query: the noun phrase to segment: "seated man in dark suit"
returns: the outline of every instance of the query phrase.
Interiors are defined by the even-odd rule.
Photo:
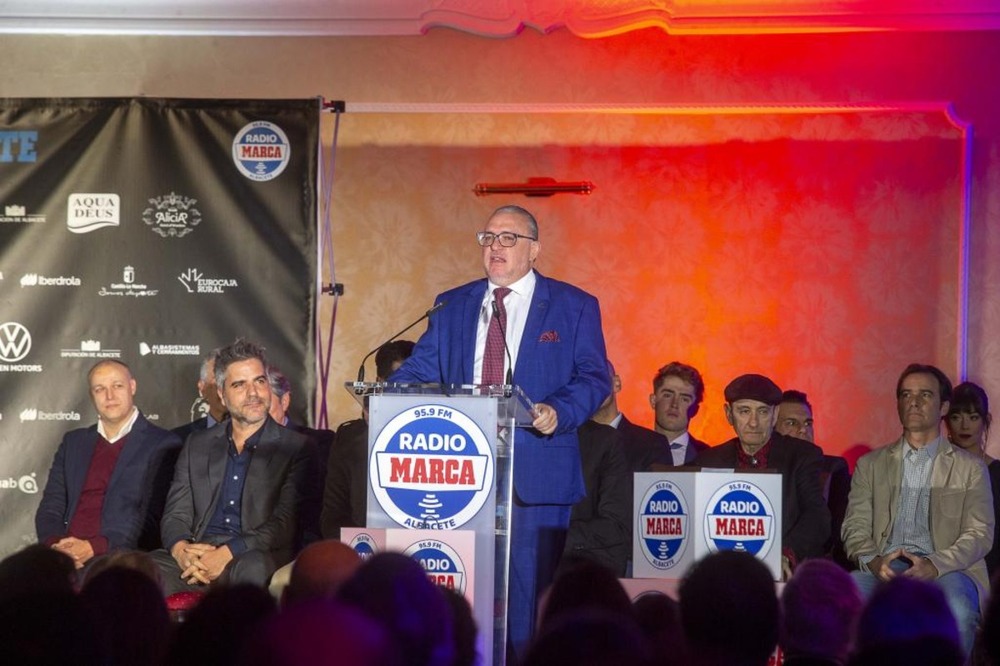
[[[704,397],[704,382],[698,370],[692,366],[677,361],[673,361],[659,369],[653,380],[653,392],[650,396],[650,404],[655,413],[655,431],[663,435],[669,441],[670,453],[668,461],[656,460],[660,464],[665,463],[677,466],[689,465],[702,452],[708,449],[708,445],[691,435],[688,429],[691,420],[697,413]]]
[[[219,395],[214,374],[214,358],[218,350],[214,350],[202,360],[197,386],[199,398],[192,410],[192,414],[205,412],[203,416],[195,419],[188,423],[173,429],[183,442],[191,432],[209,428],[229,417]]]
[[[289,419],[288,413],[291,403],[291,383],[283,373],[273,366],[268,369],[268,373],[272,396],[269,412],[271,416],[278,424],[302,434],[313,441],[317,449],[318,460],[323,463],[319,467],[319,488],[323,489],[326,473],[325,465],[331,449],[336,441],[336,435],[334,431],[327,429],[315,429]]]
[[[335,440],[335,433],[327,429],[314,429],[290,420],[288,413],[291,403],[291,384],[287,377],[276,367],[272,366],[267,369],[272,394],[269,412],[272,419],[280,425],[306,436],[314,444],[315,458],[311,463],[312,468],[309,477],[312,481],[307,491],[300,523],[300,538],[297,538],[296,549],[321,539],[319,527],[319,519],[326,472],[325,464]]]
[[[665,465],[672,465],[668,442],[664,436],[645,427],[634,424],[618,409],[617,396],[622,387],[621,377],[617,374],[610,359],[607,364],[612,381],[612,392],[590,419],[595,422],[613,427],[620,433],[620,440],[627,466],[631,472],[650,471],[652,463],[661,463]]]
[[[165,593],[169,594],[194,586],[222,582],[266,585],[275,569],[291,560],[315,454],[314,445],[302,435],[278,425],[268,416],[271,394],[263,349],[241,338],[218,352],[215,359],[215,375],[222,399],[230,414],[230,421],[190,435],[182,449],[168,497],[161,528],[165,549],[153,553],[163,573]]]
[[[782,435],[774,430],[777,417],[777,406],[782,400],[782,390],[768,378],[758,374],[748,374],[735,378],[725,389],[725,411],[728,422],[734,427],[737,437],[704,452],[694,461],[695,465],[709,468],[756,469],[773,469],[783,473],[782,500],[783,508],[782,565],[786,579],[797,562],[806,558],[822,556],[830,531],[830,513],[823,498],[820,485],[820,470],[822,462],[822,451],[810,442]]]
[[[621,440],[622,434],[611,427],[591,420],[584,423],[578,430],[579,443],[586,496],[572,507],[562,561],[581,557],[600,563],[611,570],[619,577],[624,577],[631,554],[632,473],[625,458]]]
[[[340,539],[340,527],[362,527],[366,526],[368,469],[367,465],[368,447],[368,433],[367,414],[363,414],[361,418],[345,422],[338,427],[336,444],[330,451],[326,464],[321,521],[321,533],[324,538]],[[377,382],[385,381],[412,353],[415,343],[409,340],[395,340],[380,347],[375,355]]]
[[[95,557],[112,550],[137,548],[144,536],[155,535],[165,496],[162,482],[172,471],[163,468],[170,452],[181,447],[177,436],[150,423],[134,405],[137,384],[126,364],[116,360],[101,360],[88,373],[89,393],[100,419],[96,425],[68,432],[57,450],[35,518],[38,539],[71,557],[79,570]]]
[[[825,550],[837,563],[849,570],[853,567],[845,554],[840,532],[847,508],[851,479],[851,474],[846,460],[842,456],[824,455],[820,473],[821,487],[823,495],[831,514],[831,534]],[[783,435],[795,437],[815,444],[813,410],[806,393],[796,390],[785,390],[777,410],[778,414],[775,431]]]

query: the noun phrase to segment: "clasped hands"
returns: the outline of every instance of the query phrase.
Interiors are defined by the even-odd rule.
[[[191,543],[187,541],[180,541],[172,547],[171,553],[181,570],[180,578],[190,585],[203,584],[207,585],[219,577],[233,557],[231,550],[226,545],[218,546],[200,543]]]
[[[926,557],[908,552],[901,547],[889,553],[876,557],[868,563],[868,569],[875,577],[882,581],[887,581],[899,575],[920,580],[932,580],[938,578],[938,571],[935,565]],[[905,571],[898,572],[891,567],[891,563],[898,559],[907,560],[912,563]]]

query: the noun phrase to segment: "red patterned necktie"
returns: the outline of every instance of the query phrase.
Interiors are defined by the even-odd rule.
[[[511,290],[505,287],[498,287],[493,291],[494,297],[495,309],[491,313],[484,353],[481,383],[485,385],[500,385],[504,383],[505,352],[506,310],[503,301],[506,296]]]

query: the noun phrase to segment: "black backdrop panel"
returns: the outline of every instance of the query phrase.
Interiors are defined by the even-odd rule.
[[[155,423],[168,429],[192,420],[200,407],[196,389],[201,357],[241,335],[260,342],[293,383],[292,418],[311,422],[315,384],[314,333],[317,262],[317,183],[320,100],[16,99],[0,99],[0,556],[35,540],[33,517],[56,448],[65,430],[92,425],[97,419],[87,394],[86,371],[102,357],[118,358],[130,365],[138,384],[137,405]]]

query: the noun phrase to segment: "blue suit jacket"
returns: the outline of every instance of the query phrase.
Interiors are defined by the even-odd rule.
[[[537,280],[514,369],[513,382],[521,387],[532,401],[551,405],[558,414],[558,429],[549,437],[531,429],[518,429],[515,439],[514,485],[519,498],[526,504],[573,504],[585,495],[576,430],[589,418],[611,391],[598,299],[571,285],[536,274]],[[476,333],[482,305],[488,284],[485,278],[442,293],[435,301],[445,306],[431,316],[427,330],[417,343],[413,353],[389,379],[394,382],[425,382],[449,384],[471,384],[473,380]]]
[[[171,462],[181,444],[177,435],[153,425],[140,413],[132,427],[108,483],[101,515],[101,535],[108,539],[108,550],[137,548],[142,535],[156,534],[164,499],[162,480],[173,471],[163,468]],[[56,453],[35,518],[37,535],[40,542],[66,535],[69,523],[75,512],[98,437],[96,425],[70,431],[64,437]]]

